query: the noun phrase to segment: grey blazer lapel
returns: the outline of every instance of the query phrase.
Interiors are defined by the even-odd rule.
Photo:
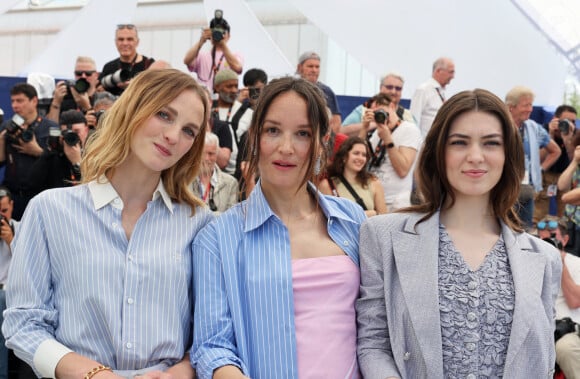
[[[534,253],[528,239],[522,234],[517,235],[510,229],[506,225],[502,224],[502,232],[507,252],[513,279],[516,296],[512,324],[511,332],[505,365],[505,372],[510,372],[510,365],[514,363],[514,360],[523,344],[530,329],[530,322],[531,312],[538,308],[536,303],[541,297],[545,265],[545,258],[540,254]]]
[[[392,233],[394,256],[403,294],[416,337],[428,371],[427,377],[443,377],[442,356],[442,340],[440,326],[438,290],[438,284],[439,212],[429,219],[418,225],[415,232],[415,224],[420,218],[412,215],[407,221],[403,231],[396,231]]]

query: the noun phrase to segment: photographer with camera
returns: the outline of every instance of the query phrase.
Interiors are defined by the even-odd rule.
[[[207,87],[213,92],[214,86],[214,78],[217,73],[224,68],[228,68],[241,75],[243,68],[243,61],[242,56],[238,53],[234,53],[229,49],[228,44],[230,37],[230,27],[227,21],[223,17],[223,10],[216,10],[208,28],[203,28],[200,38],[187,52],[183,61],[190,71],[196,73],[198,81]],[[212,47],[210,51],[200,51],[202,47],[210,39]]]
[[[418,151],[422,141],[420,131],[415,124],[400,119],[396,112],[396,107],[389,95],[380,92],[367,103],[369,107],[363,110],[362,123],[362,128],[359,134],[360,138],[366,139],[372,154],[370,165],[370,172],[377,176],[383,185],[387,207],[391,211],[410,206],[410,199],[412,188],[413,173]]]
[[[47,147],[49,128],[56,125],[54,122],[39,115],[37,108],[38,102],[38,95],[36,90],[32,85],[25,83],[17,83],[10,91],[12,109],[15,114],[12,119],[4,122],[0,137],[0,165],[6,165],[5,175],[3,184],[10,190],[13,196],[14,204],[13,217],[19,221],[32,195],[27,185],[27,174],[34,163]]]
[[[556,108],[554,116],[550,122],[543,126],[548,132],[551,138],[560,148],[561,154],[554,164],[544,171],[542,176],[543,188],[541,192],[539,192],[535,202],[534,215],[534,220],[540,220],[549,214],[560,217],[563,216],[565,205],[561,200],[561,192],[557,190],[557,182],[559,177],[569,164],[574,154],[574,139],[576,132],[576,121],[577,113],[574,107],[567,105],[561,105]],[[550,211],[550,198],[555,196],[556,210]],[[540,153],[541,159],[547,152],[545,148],[541,148]]]
[[[133,77],[139,73],[147,69],[155,60],[140,54],[136,50],[139,44],[139,40],[137,28],[134,24],[118,24],[115,35],[115,39],[116,47],[119,53],[120,57],[105,64],[99,76],[99,80],[104,89],[118,97],[125,89]]]
[[[53,98],[50,107],[46,117],[51,120],[58,123],[59,119],[61,113],[70,109],[74,109],[79,110],[85,113],[92,108],[98,82],[98,74],[95,61],[91,57],[79,56],[76,60],[74,72],[74,80],[68,81],[60,81],[56,83],[56,87],[53,94]]]
[[[35,195],[47,189],[72,186],[78,184],[81,179],[80,165],[82,152],[85,143],[89,133],[89,128],[85,117],[82,112],[75,110],[69,110],[62,113],[60,119],[60,126],[56,125],[50,129],[48,148],[33,165],[28,174],[28,180],[30,191]]]

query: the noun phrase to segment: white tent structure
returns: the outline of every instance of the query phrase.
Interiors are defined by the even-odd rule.
[[[93,56],[99,67],[117,55],[114,45],[114,30],[117,23],[132,22],[138,26],[140,37],[139,53],[169,61],[174,67],[185,70],[182,60],[186,50],[199,38],[201,28],[209,23],[215,8],[221,8],[232,29],[231,47],[244,55],[244,68],[261,67],[272,77],[294,73],[298,55],[307,50],[316,50],[322,57],[321,80],[331,86],[337,94],[368,96],[377,92],[379,79],[385,72],[398,71],[406,80],[403,97],[409,98],[417,85],[430,76],[432,63],[438,56],[449,56],[456,62],[456,77],[447,89],[449,94],[477,87],[487,88],[502,98],[513,85],[526,85],[536,91],[536,104],[555,105],[562,103],[567,80],[580,78],[580,31],[574,24],[580,17],[580,2],[576,0],[490,0],[483,2],[456,0],[408,0],[404,1],[386,0],[190,0],[3,0],[0,8],[0,46],[4,59],[0,60],[0,76],[24,76],[30,72],[45,72],[57,77],[71,77],[77,55]]]

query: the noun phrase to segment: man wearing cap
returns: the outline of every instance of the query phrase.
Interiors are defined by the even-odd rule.
[[[226,68],[221,70],[215,75],[214,82],[214,91],[218,96],[217,100],[214,100],[212,106],[212,117],[228,123],[231,131],[234,143],[228,164],[224,170],[226,172],[233,175],[235,173],[239,139],[244,132],[248,130],[251,122],[253,112],[248,103],[242,103],[237,100],[238,92],[238,75],[232,70]]]
[[[322,90],[325,95],[328,107],[332,115],[330,122],[331,129],[336,133],[340,133],[341,121],[341,115],[337,99],[335,94],[330,87],[318,81],[320,70],[320,56],[315,52],[309,51],[302,54],[299,58],[297,68],[297,72],[303,79],[307,80],[316,85]]]
[[[210,23],[210,28],[203,28],[200,38],[187,52],[183,61],[190,71],[196,73],[198,81],[207,87],[212,91],[214,90],[214,77],[220,71],[226,68],[233,70],[236,74],[241,74],[243,69],[243,61],[242,56],[238,53],[234,53],[229,49],[228,44],[230,37],[230,27],[225,19],[220,18],[217,26],[215,17]],[[223,32],[221,40],[217,41],[212,38],[212,29],[219,28]],[[212,47],[210,51],[206,50],[200,51],[202,46],[210,39]]]

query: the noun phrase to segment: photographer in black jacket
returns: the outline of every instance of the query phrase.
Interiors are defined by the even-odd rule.
[[[19,83],[10,89],[11,106],[15,114],[13,118],[4,122],[0,136],[0,165],[7,165],[3,184],[12,192],[14,207],[12,217],[19,221],[28,203],[32,196],[26,182],[27,174],[34,163],[47,147],[48,135],[49,128],[57,124],[41,116],[38,112],[38,95],[36,90],[32,85],[25,83]]]
[[[44,190],[52,188],[72,186],[80,182],[81,178],[80,167],[81,153],[89,133],[89,128],[86,120],[82,112],[75,110],[69,110],[62,113],[60,117],[60,127],[54,127],[50,129],[49,142],[48,150],[34,163],[29,172],[28,179],[29,187],[33,194],[37,194]]]

